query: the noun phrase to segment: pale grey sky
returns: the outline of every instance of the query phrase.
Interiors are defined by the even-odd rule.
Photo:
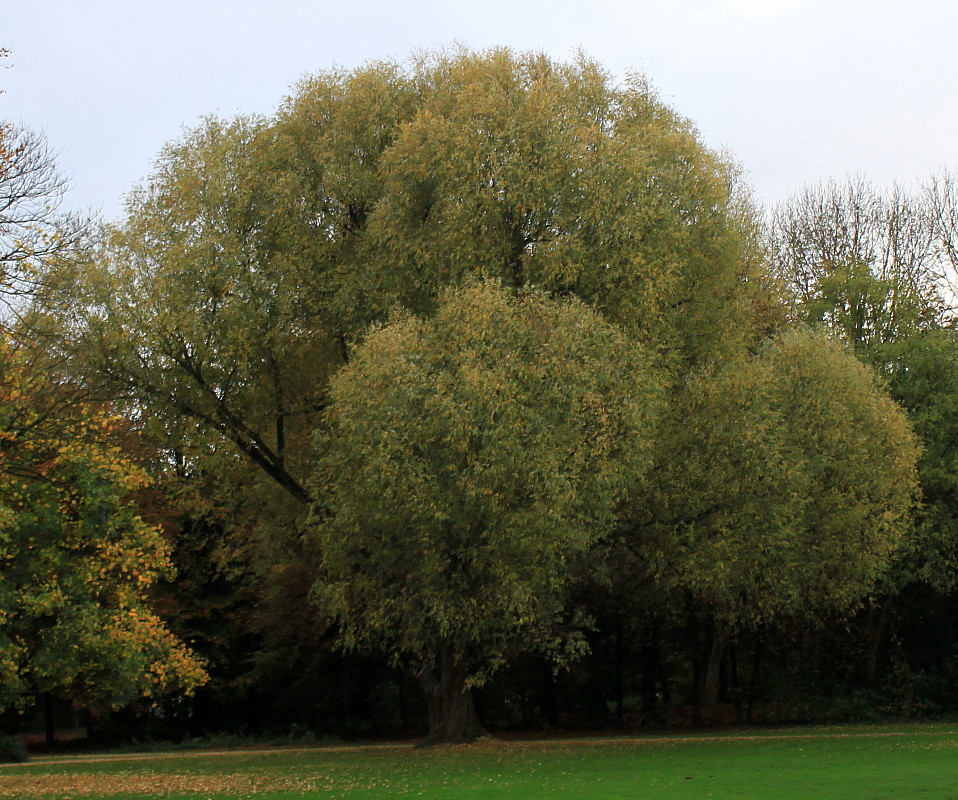
[[[123,194],[147,174],[160,147],[205,114],[271,113],[301,75],[337,65],[352,67],[377,57],[402,59],[414,50],[435,48],[455,42],[475,48],[505,45],[567,59],[580,47],[621,78],[629,70],[643,71],[671,105],[695,122],[709,146],[727,148],[745,166],[760,198],[771,201],[821,179],[859,173],[879,183],[916,180],[941,167],[958,168],[958,4],[949,0],[594,0],[588,3],[565,0],[419,0],[311,2],[307,0],[165,0],[162,4],[129,0],[40,0],[30,3],[0,0],[0,45],[13,50],[12,68],[0,72],[0,115],[45,131],[73,185],[69,203],[114,217],[120,213]]]

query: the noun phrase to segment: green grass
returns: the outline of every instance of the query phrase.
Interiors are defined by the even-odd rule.
[[[716,798],[840,798],[844,800],[891,798],[958,799],[958,725],[766,731],[747,736],[732,734],[705,737],[606,739],[533,742],[484,742],[474,746],[417,750],[407,746],[387,745],[276,751],[229,751],[213,754],[189,753],[123,757],[119,761],[55,758],[0,769],[0,797],[88,800],[157,798],[190,800],[253,797],[257,800],[338,797],[359,799],[405,797],[468,799],[493,798]]]

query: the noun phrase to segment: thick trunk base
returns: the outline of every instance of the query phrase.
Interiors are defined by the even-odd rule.
[[[429,733],[427,738],[420,746],[431,746],[441,744],[460,744],[472,742],[487,735],[477,716],[471,690],[465,687],[466,670],[454,662],[448,650],[444,650],[433,664],[425,665],[417,677],[426,697],[429,720]]]

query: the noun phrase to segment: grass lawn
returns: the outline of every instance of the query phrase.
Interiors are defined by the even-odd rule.
[[[908,799],[958,800],[958,726],[927,725],[896,727],[800,729],[697,737],[607,739],[525,742],[484,742],[471,746],[416,750],[405,744],[287,750],[239,750],[205,753],[36,759],[30,764],[0,767],[0,798],[94,800],[257,798],[355,798],[416,797],[478,800],[482,798],[723,798]]]

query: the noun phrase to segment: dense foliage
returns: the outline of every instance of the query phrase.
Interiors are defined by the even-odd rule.
[[[833,341],[800,331],[790,331],[750,353],[694,375],[673,408],[656,489],[659,506],[650,522],[660,553],[650,557],[654,570],[692,591],[700,608],[709,608],[731,626],[753,626],[786,614],[813,617],[824,612],[854,608],[884,576],[890,559],[910,532],[917,446],[906,417],[880,387],[874,374]]]

